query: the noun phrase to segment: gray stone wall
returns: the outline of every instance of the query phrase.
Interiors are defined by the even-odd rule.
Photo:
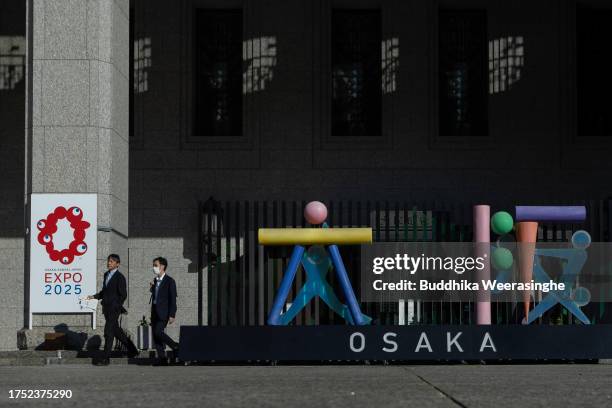
[[[29,43],[29,81],[32,90],[28,95],[28,110],[26,140],[26,198],[31,193],[96,193],[98,198],[98,259],[98,287],[100,284],[108,253],[119,253],[127,261],[129,144],[128,138],[129,60],[129,1],[95,0],[85,2],[78,0],[29,0]],[[27,342],[34,344],[39,343],[43,332],[57,330],[58,325],[66,325],[65,329],[80,333],[89,331],[90,320],[84,315],[48,315],[34,315],[33,325],[36,329]],[[102,326],[105,320],[98,310],[98,325]],[[121,270],[129,276],[128,261]]]
[[[0,307],[2,311],[0,313],[0,351],[5,350],[13,350],[17,348],[17,331],[23,327],[24,317],[24,247],[24,243],[23,239],[8,238],[0,238],[0,258],[2,262],[0,269],[0,281],[4,282],[0,288]]]
[[[97,192],[99,199],[99,224],[112,230],[98,233],[100,274],[108,252],[119,252],[129,284],[127,327],[133,332],[142,314],[148,314],[151,259],[161,255],[170,259],[169,273],[177,279],[179,294],[178,322],[168,331],[176,339],[179,324],[197,324],[198,201],[212,197],[235,200],[369,199],[501,203],[555,199],[578,200],[608,196],[610,141],[575,137],[575,84],[571,40],[574,3],[551,0],[500,2],[465,0],[461,4],[467,8],[484,7],[488,11],[489,40],[522,36],[525,58],[520,80],[509,90],[489,95],[489,137],[444,139],[437,136],[437,7],[457,4],[450,0],[332,0],[245,0],[133,1],[134,44],[128,44],[129,4],[124,0],[28,0],[30,51],[27,100],[26,139],[23,144],[23,123],[14,120],[14,130],[1,129],[0,152],[15,157],[15,161],[0,161],[2,191],[8,197],[0,204],[2,276],[11,286],[0,288],[0,298],[12,305],[0,320],[0,349],[15,348],[15,331],[24,325],[24,268],[23,197],[32,192]],[[334,7],[382,7],[383,42],[398,52],[387,73],[397,84],[383,94],[383,133],[373,138],[352,139],[330,136],[329,77],[330,10]],[[257,78],[257,85],[244,87],[244,136],[221,141],[191,136],[193,78],[192,61],[193,8],[197,6],[244,7],[244,46],[260,51],[245,60],[246,78]],[[128,137],[129,47],[137,49],[138,92],[134,95],[134,133]],[[88,320],[82,316],[37,316],[33,322],[41,332],[63,323],[78,331],[88,331]],[[9,95],[0,91],[2,116],[20,117],[19,106],[24,106],[24,93]]]

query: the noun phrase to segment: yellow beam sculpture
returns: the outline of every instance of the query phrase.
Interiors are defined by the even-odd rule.
[[[372,242],[372,228],[259,228],[258,235],[259,244],[272,246],[277,245],[330,245],[334,244],[345,245],[352,245]]]

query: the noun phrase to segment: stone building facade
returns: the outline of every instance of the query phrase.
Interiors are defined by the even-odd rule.
[[[17,332],[23,328],[27,317],[28,235],[28,206],[30,193],[85,192],[98,195],[98,239],[99,283],[107,253],[120,253],[129,284],[127,327],[133,329],[148,307],[151,260],[160,255],[167,257],[180,290],[177,323],[168,330],[176,338],[179,324],[197,324],[198,203],[210,197],[235,200],[386,199],[415,199],[473,203],[495,203],[598,199],[609,197],[611,136],[581,130],[581,71],[578,58],[583,9],[610,15],[606,1],[542,0],[535,1],[435,0],[184,0],[172,2],[157,0],[13,0],[0,3],[0,81],[0,144],[2,177],[0,183],[0,282],[0,350],[17,349]],[[381,116],[368,123],[373,132],[337,135],[334,131],[335,89],[332,84],[342,49],[339,11],[372,11],[381,27],[374,30],[381,49],[375,60],[382,84],[376,104]],[[241,60],[239,118],[241,129],[222,135],[196,131],[201,116],[198,59],[205,45],[200,30],[207,17],[202,11],[238,11]],[[482,30],[484,94],[477,115],[484,131],[444,135],[441,117],[444,81],[439,73],[449,54],[440,51],[447,32],[441,29],[447,12],[456,20],[455,12],[476,10],[481,14],[463,20]],[[26,335],[32,347],[59,323],[93,336],[87,317],[80,315],[35,315],[33,330]],[[592,76],[603,72],[593,66]]]

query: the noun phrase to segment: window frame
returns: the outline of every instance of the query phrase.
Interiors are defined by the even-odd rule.
[[[567,7],[569,7],[567,27],[570,60],[569,81],[569,115],[570,143],[577,144],[587,141],[591,144],[595,144],[608,145],[612,139],[612,132],[608,135],[579,134],[579,127],[578,98],[578,17],[578,9],[583,8],[600,9],[612,12],[612,4],[606,1],[590,0],[577,0],[568,2]]]
[[[332,28],[332,11],[337,9],[366,10],[379,9],[381,14],[381,41],[390,36],[397,36],[394,30],[392,17],[393,5],[381,0],[333,0],[314,8],[318,12],[313,15],[313,60],[315,72],[322,72],[319,79],[315,74],[313,81],[313,148],[320,151],[349,150],[370,150],[374,148],[381,150],[389,150],[393,148],[393,136],[395,109],[398,103],[399,92],[381,95],[381,134],[360,136],[342,136],[332,135],[332,40],[331,36]],[[382,92],[382,76],[381,78],[381,94]]]
[[[242,32],[243,42],[247,35],[252,12],[251,0],[193,0],[181,2],[182,37],[181,62],[181,73],[180,124],[180,150],[219,150],[252,149],[257,131],[252,123],[254,121],[250,113],[253,109],[251,98],[246,95],[242,95],[242,134],[221,136],[213,135],[193,135],[193,116],[195,112],[195,71],[196,57],[195,48],[196,44],[195,31],[196,9],[225,10],[240,9],[242,13]]]
[[[490,136],[489,127],[488,91],[489,87],[488,64],[487,52],[488,54],[487,23],[487,9],[450,9],[441,7],[438,11],[438,99],[438,135],[442,138],[450,138],[459,137],[463,138],[478,137],[483,138]],[[482,75],[479,82],[473,81],[475,87],[482,86],[479,98],[484,98],[481,100],[483,112],[479,112],[474,116],[476,119],[473,123],[484,129],[484,134],[475,134],[469,135],[461,133],[450,132],[447,134],[442,134],[441,130],[442,126],[442,120],[441,109],[444,99],[442,98],[441,85],[441,76],[442,78],[441,65],[442,59],[439,54],[441,50],[440,26],[440,18],[444,13],[449,18],[462,14],[467,16],[472,15],[478,15],[484,19],[484,27],[478,27],[482,32],[481,40],[483,48],[480,52],[483,59],[480,67]],[[468,71],[473,72],[474,67],[468,66]],[[480,114],[484,114],[484,118],[480,118]],[[472,102],[468,98],[467,102]],[[482,123],[477,123],[482,120]]]
[[[244,130],[242,125],[243,119],[243,110],[244,108],[242,90],[242,72],[240,72],[239,81],[239,88],[240,108],[240,112],[231,112],[238,114],[235,116],[240,116],[240,133],[232,132],[228,134],[207,134],[202,131],[197,131],[198,126],[196,118],[199,102],[203,102],[198,97],[198,85],[202,74],[198,69],[198,52],[197,48],[199,35],[196,35],[197,25],[197,20],[202,12],[208,12],[233,13],[240,14],[241,22],[241,28],[243,28],[244,14],[242,9],[234,8],[228,9],[194,8],[194,10],[194,32],[193,53],[193,86],[196,90],[192,96],[192,111],[195,115],[192,115],[191,132],[191,137],[201,137],[205,138],[216,137],[233,138],[242,136]],[[241,29],[241,37],[239,55],[240,53],[240,71],[243,71],[242,50],[242,46],[244,35]],[[231,85],[228,91],[232,97],[233,95],[231,92],[234,84]],[[228,122],[232,122],[232,116],[231,114]],[[200,127],[206,127],[201,124]]]
[[[381,50],[382,42],[382,10],[379,8],[359,8],[355,9],[341,8],[332,8],[331,13],[332,22],[330,39],[331,45],[331,77],[330,79],[332,88],[331,93],[332,96],[330,105],[331,109],[330,119],[331,137],[360,137],[367,136],[374,137],[382,134],[382,96],[383,98],[382,83],[383,78],[382,71],[382,54]],[[336,125],[334,118],[334,103],[333,92],[335,73],[334,59],[335,59],[334,27],[334,16],[339,13],[343,12],[352,13],[356,15],[370,13],[376,14],[378,18],[379,37],[377,37],[379,44],[376,44],[376,51],[380,52],[378,61],[367,61],[365,65],[378,65],[378,71],[379,77],[377,82],[375,79],[367,79],[373,82],[367,85],[372,85],[376,82],[375,88],[378,93],[378,106],[374,107],[379,110],[376,124],[377,128],[375,132],[367,132],[363,135],[341,134],[334,133],[334,128]],[[367,99],[369,93],[363,92],[362,99]],[[362,91],[366,91],[366,86],[362,86]],[[364,123],[367,128],[367,121],[366,119]],[[362,79],[366,79],[365,75]],[[366,112],[365,108],[362,112]],[[367,112],[373,114],[375,112]]]
[[[484,136],[466,136],[462,135],[440,136],[439,89],[440,85],[439,80],[439,16],[441,10],[453,11],[451,10],[462,11],[478,10],[486,12],[485,43],[485,51],[488,56],[488,43],[490,35],[488,1],[473,0],[459,6],[451,0],[437,0],[431,2],[429,10],[430,16],[430,39],[429,46],[432,51],[430,55],[429,94],[429,133],[428,148],[433,151],[463,150],[478,151],[488,151],[494,148],[495,136],[491,134],[490,119],[490,99],[488,93],[488,66],[484,73],[483,79],[486,83],[485,90],[487,94],[486,110],[487,114],[486,127],[488,133]],[[489,62],[487,57],[485,63]]]

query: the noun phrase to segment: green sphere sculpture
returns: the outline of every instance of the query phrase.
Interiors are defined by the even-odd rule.
[[[498,247],[493,251],[491,261],[494,268],[501,271],[507,270],[511,268],[513,264],[513,256],[511,251],[506,248]]]
[[[503,211],[499,211],[494,214],[491,218],[491,228],[495,233],[499,235],[503,235],[508,233],[512,230],[514,223],[512,216],[507,212]]]

